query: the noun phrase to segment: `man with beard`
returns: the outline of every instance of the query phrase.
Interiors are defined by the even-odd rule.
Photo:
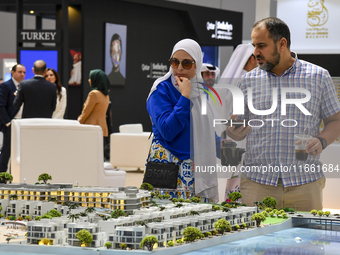
[[[204,81],[204,83],[212,87],[214,86],[216,78],[218,75],[220,71],[220,69],[219,68],[208,63],[203,63],[202,66],[201,71],[202,77]]]
[[[112,70],[108,75],[109,80],[111,85],[125,85],[125,80],[124,76],[120,73],[120,65],[122,54],[122,42],[121,38],[118,34],[114,34],[111,39],[110,44],[110,55],[112,62],[112,66],[113,64]]]
[[[251,37],[254,48],[254,54],[258,63],[258,67],[247,73],[237,86],[243,91],[245,108],[243,115],[233,116],[239,120],[253,120],[248,123],[253,127],[228,127],[227,134],[235,140],[242,140],[247,136],[245,164],[241,170],[241,184],[242,202],[250,206],[255,201],[260,201],[267,196],[274,197],[277,201],[277,208],[290,207],[300,211],[322,210],[322,191],[325,185],[325,178],[322,171],[316,170],[323,165],[319,160],[321,151],[340,135],[340,104],[335,91],[334,85],[327,70],[315,65],[299,59],[296,54],[290,51],[290,32],[288,26],[281,20],[277,18],[267,18],[254,23]],[[306,146],[308,157],[306,161],[299,161],[295,159],[294,134],[307,134],[313,137]],[[325,125],[321,134],[318,130],[322,119]],[[273,104],[275,96],[278,100],[277,107]],[[315,171],[311,171],[305,166],[313,166]],[[273,109],[266,114],[262,112],[269,109]]]

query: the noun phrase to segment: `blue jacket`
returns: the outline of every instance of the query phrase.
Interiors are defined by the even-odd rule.
[[[190,152],[190,110],[191,100],[181,95],[181,93],[172,85],[170,76],[170,78],[160,83],[155,91],[150,96],[147,102],[147,109],[151,118],[153,131],[154,135],[154,139],[159,141],[163,147],[167,149],[178,158],[182,160],[192,158]],[[220,140],[222,139],[215,134],[216,138],[216,146],[217,158],[220,154]]]

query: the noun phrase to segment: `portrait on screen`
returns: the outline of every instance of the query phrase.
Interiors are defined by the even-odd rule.
[[[108,76],[111,85],[125,85],[126,73],[126,45],[127,25],[121,25],[109,23],[106,23],[105,34],[105,72]]]

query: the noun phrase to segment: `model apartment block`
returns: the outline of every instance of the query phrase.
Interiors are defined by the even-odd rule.
[[[229,221],[233,229],[235,229],[235,225],[245,223],[249,226],[255,226],[255,221],[251,221],[251,217],[256,211],[256,207],[243,207],[235,208],[228,212],[217,211],[213,213],[211,204],[191,204],[183,203],[183,207],[177,208],[175,204],[170,203],[164,206],[164,210],[160,211],[159,207],[142,208],[134,210],[134,214],[127,217],[120,217],[116,219],[111,218],[105,221],[91,215],[87,217],[83,217],[73,222],[65,216],[48,219],[43,219],[40,221],[31,221],[27,223],[28,231],[27,242],[31,244],[37,244],[39,239],[46,238],[50,239],[52,245],[60,245],[79,246],[79,242],[75,235],[82,229],[86,229],[91,233],[93,240],[90,247],[102,247],[108,241],[112,243],[112,248],[119,249],[120,243],[126,243],[129,248],[134,249],[139,249],[139,244],[143,238],[149,235],[155,235],[158,240],[157,247],[164,247],[169,240],[175,241],[183,238],[183,232],[185,228],[191,226],[200,229],[202,233],[213,230],[215,222],[222,218]],[[198,212],[200,215],[191,215],[193,211]],[[138,225],[142,220],[146,225]]]
[[[151,196],[149,191],[141,190],[135,187],[123,187],[119,188],[101,187],[75,187],[71,184],[39,184],[35,185],[21,184],[1,184],[0,189],[0,204],[3,208],[7,208],[6,213],[7,216],[13,215],[17,217],[21,214],[29,215],[33,208],[37,208],[45,206],[40,203],[39,206],[36,202],[47,202],[55,198],[57,204],[61,204],[65,202],[71,202],[76,203],[83,207],[89,207],[102,208],[112,212],[117,209],[121,209],[127,213],[131,214],[134,209],[138,209],[149,205],[151,201]],[[37,211],[37,213],[29,216],[42,216],[45,212],[39,214]],[[66,208],[59,208],[64,216]],[[25,201],[35,202],[31,205]],[[10,200],[10,203],[5,202]]]

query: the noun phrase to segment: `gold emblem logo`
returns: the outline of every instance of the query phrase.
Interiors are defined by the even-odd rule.
[[[328,19],[328,11],[326,7],[324,5],[324,0],[309,0],[308,3],[308,7],[311,9],[308,11],[307,18],[307,23],[311,26],[313,27],[320,26],[324,25],[327,21]]]

